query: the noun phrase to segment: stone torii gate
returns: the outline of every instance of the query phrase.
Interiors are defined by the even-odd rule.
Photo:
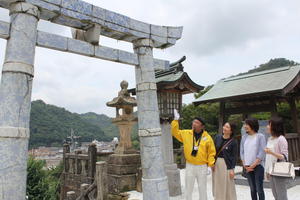
[[[175,44],[177,40],[181,38],[182,27],[172,27],[160,26],[144,23],[90,4],[80,0],[0,0],[0,7],[9,9],[10,23],[0,21],[0,38],[7,39],[7,43],[0,88],[0,199],[11,200],[24,200],[26,191],[26,173],[29,132],[29,124],[32,84],[34,73],[34,65],[35,47],[37,46],[123,63],[135,66],[138,111],[139,131],[141,146],[141,151],[143,175],[142,183],[144,200],[162,200],[169,199],[168,184],[164,169],[161,150],[161,136],[154,69],[166,69],[170,64],[166,61],[153,58],[153,48],[166,48]],[[39,19],[45,20],[84,31],[82,41],[36,30]],[[133,43],[134,53],[128,52],[99,45],[99,39],[100,35]]]

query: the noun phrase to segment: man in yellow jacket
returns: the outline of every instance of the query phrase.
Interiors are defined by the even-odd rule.
[[[192,125],[192,129],[180,130],[178,121],[180,117],[177,111],[178,110],[174,110],[174,119],[171,124],[171,131],[173,136],[179,141],[183,143],[184,147],[184,155],[186,160],[185,181],[185,196],[186,200],[192,200],[192,194],[194,186],[195,178],[198,183],[199,196],[199,200],[207,200],[207,166],[214,168],[215,158],[216,152],[213,140],[206,130],[204,131],[205,123],[202,119],[197,117],[193,121]]]

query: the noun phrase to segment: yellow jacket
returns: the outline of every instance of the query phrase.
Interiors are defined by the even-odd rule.
[[[192,156],[191,154],[193,146],[193,132],[191,129],[187,130],[179,130],[179,127],[178,120],[173,120],[171,124],[171,131],[173,136],[179,141],[183,143],[184,147],[184,153],[186,161],[192,164],[197,165],[202,165],[207,164],[208,166],[212,166],[214,165],[216,152],[214,142],[208,132],[206,131],[203,132],[196,157]]]

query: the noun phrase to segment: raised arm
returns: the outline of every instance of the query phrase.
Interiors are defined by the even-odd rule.
[[[183,142],[182,135],[184,132],[184,131],[179,129],[179,125],[178,120],[173,120],[171,123],[171,132],[172,134],[178,141]]]

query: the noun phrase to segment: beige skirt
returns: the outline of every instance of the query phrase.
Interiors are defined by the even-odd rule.
[[[215,200],[237,200],[234,179],[231,179],[229,175],[229,170],[227,170],[227,167],[224,158],[218,158],[216,163],[214,172],[212,174],[212,189],[213,195]]]

